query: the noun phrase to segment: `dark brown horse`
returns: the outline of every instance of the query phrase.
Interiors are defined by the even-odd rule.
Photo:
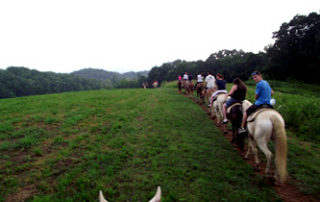
[[[177,84],[178,86],[179,92],[181,92],[182,86],[182,82],[180,81],[179,80]]]
[[[232,143],[237,144],[243,153],[244,150],[244,142],[245,136],[244,134],[240,134],[238,133],[238,129],[241,125],[243,115],[242,110],[242,104],[238,103],[240,104],[235,104],[231,106],[230,113],[227,115],[232,125],[232,133],[233,131]]]

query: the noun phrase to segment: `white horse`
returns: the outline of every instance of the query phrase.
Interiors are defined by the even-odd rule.
[[[159,185],[157,188],[157,191],[155,195],[149,202],[161,202],[161,189]],[[104,197],[102,192],[100,189],[99,194],[99,202],[108,202]]]
[[[256,146],[258,146],[265,155],[267,160],[265,173],[268,174],[270,173],[270,165],[273,154],[271,152],[268,148],[267,145],[270,139],[274,140],[275,144],[275,178],[279,180],[281,184],[286,181],[287,177],[287,140],[285,128],[285,123],[283,117],[276,111],[272,109],[262,109],[264,110],[259,110],[248,117],[247,127],[249,135],[248,142],[248,150],[245,156],[247,158],[251,151],[253,152],[256,164],[259,164],[259,161]],[[252,104],[248,101],[244,101],[243,104],[243,110],[245,110]],[[254,116],[254,120],[250,120]]]
[[[210,110],[211,110],[211,115],[216,118],[216,123],[219,124],[220,124],[222,119],[223,119],[223,105],[227,100],[228,99],[226,95],[227,94],[219,94],[216,97],[216,99],[213,103]]]

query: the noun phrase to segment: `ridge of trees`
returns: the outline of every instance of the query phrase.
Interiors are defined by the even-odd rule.
[[[52,93],[59,93],[69,91],[91,90],[105,88],[111,88],[111,85],[106,82],[93,79],[86,79],[75,75],[69,74],[65,74],[49,72],[40,72],[36,70],[31,70],[27,68],[23,67],[9,67],[5,70],[0,70],[0,98],[7,98],[24,96],[29,95],[34,95]]]
[[[84,78],[94,79],[101,80],[106,80],[108,79],[112,81],[112,83],[116,83],[121,80],[124,79],[128,80],[132,80],[136,79],[140,76],[148,76],[149,71],[142,71],[136,72],[132,71],[123,73],[122,74],[117,72],[102,70],[104,69],[87,68],[72,72],[72,74],[74,74],[80,76]]]
[[[162,64],[160,67],[156,66],[151,69],[148,79],[149,83],[157,79],[159,82],[176,80],[177,76],[187,72],[195,78],[197,74],[210,72],[214,74],[219,73],[223,74],[229,83],[237,76],[243,80],[247,80],[253,70],[259,70],[264,73],[265,78],[270,78],[281,81],[290,80],[296,80],[308,83],[320,84],[320,81],[315,73],[320,67],[320,15],[314,12],[307,16],[301,15],[297,15],[288,23],[282,23],[280,30],[273,33],[273,37],[276,44],[265,47],[265,52],[260,52],[256,54],[249,52],[247,53],[242,50],[221,50],[216,53],[211,54],[205,61],[192,61],[190,62],[179,60]]]

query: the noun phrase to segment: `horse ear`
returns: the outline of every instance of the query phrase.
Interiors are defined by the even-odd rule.
[[[99,202],[108,202],[104,197],[102,192],[100,189],[99,194]]]
[[[157,188],[157,191],[155,195],[149,202],[161,202],[161,189],[159,185]]]

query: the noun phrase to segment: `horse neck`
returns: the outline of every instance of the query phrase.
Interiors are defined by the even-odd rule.
[[[246,100],[245,99],[242,103],[243,111],[246,111],[252,104],[250,101]]]

